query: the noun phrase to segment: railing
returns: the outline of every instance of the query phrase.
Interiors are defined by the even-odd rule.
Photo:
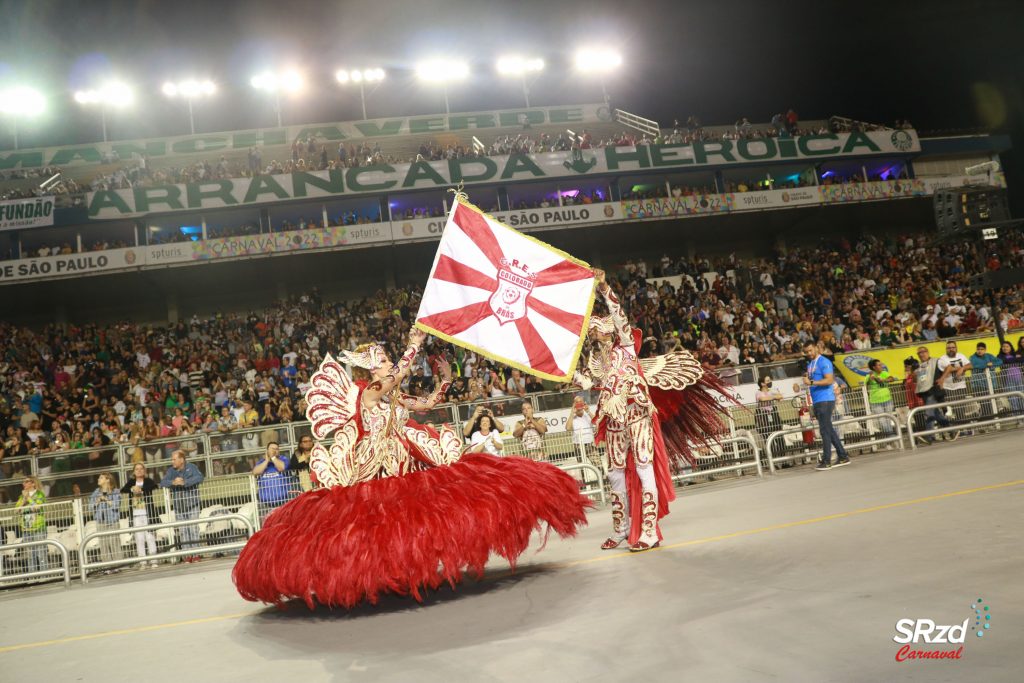
[[[685,471],[675,473],[672,480],[676,483],[690,483],[700,480],[714,481],[716,475],[735,472],[742,476],[748,470],[753,470],[759,478],[763,476],[763,472],[759,449],[753,437],[748,434],[738,434],[730,437],[720,439],[709,447],[693,448],[697,463]],[[727,445],[732,445],[733,449],[726,449]]]
[[[29,564],[34,561],[46,564],[51,560],[50,556],[59,554],[59,548],[51,544],[49,552],[45,552],[42,558],[31,558],[27,561],[18,560],[20,549],[29,547],[29,543],[38,540],[51,540],[65,548],[77,548],[83,523],[83,505],[80,499],[49,501],[40,505],[19,507],[11,506],[0,509],[0,533],[3,537],[0,541],[0,562],[14,561],[20,564]],[[69,560],[71,564],[71,574],[76,571],[77,556],[72,555]],[[41,523],[42,528],[32,528]]]
[[[598,497],[602,505],[606,505],[606,493],[604,483],[604,474],[600,469],[591,464],[583,463],[567,463],[557,465],[562,469],[568,472],[572,472],[579,471],[584,474],[589,474],[593,475],[592,483],[589,477],[584,476],[580,491],[581,494],[589,497]]]
[[[820,448],[820,432],[816,424],[798,425],[773,432],[766,441],[765,451],[770,471],[775,473],[777,463],[786,463],[818,457],[811,452],[811,447]],[[896,412],[887,412],[839,419],[832,422],[833,426],[837,428],[837,432],[846,425],[855,425],[866,428],[862,431],[870,437],[866,440],[849,440],[846,435],[841,435],[842,444],[848,449],[856,449],[896,443],[902,451],[902,429]],[[785,437],[791,435],[802,435],[806,432],[812,432],[815,438],[812,443],[801,442],[804,447],[803,451],[789,454],[775,455],[775,444],[781,439],[785,444]],[[878,425],[884,421],[893,425],[891,432],[880,427],[878,431],[884,435],[880,438],[873,438],[874,434],[867,428],[866,423]]]
[[[916,437],[963,431],[969,429],[992,426],[998,428],[1002,425],[1024,421],[1024,392],[1014,390],[986,396],[983,402],[991,404],[989,417],[978,420],[974,418],[967,422],[957,418],[955,408],[962,405],[979,404],[979,398],[972,397],[915,407],[908,412],[907,421],[907,429],[912,449],[917,450]],[[954,409],[954,418],[950,420],[944,416],[937,423],[949,421],[949,426],[928,429],[914,429],[917,415],[929,413],[934,410],[943,411],[946,407]],[[1007,399],[1010,414],[1000,414],[999,399]],[[1018,407],[1013,407],[1016,402],[1009,399],[1017,399]]]
[[[605,469],[604,448],[595,444],[574,443],[573,431],[550,431],[543,436],[541,451],[528,452],[520,440],[510,437],[504,437],[502,455],[514,455],[547,461],[569,472],[580,473],[581,493],[590,497],[598,497],[604,504],[606,492],[604,482]],[[586,475],[593,475],[593,480]],[[511,429],[512,425],[506,425]]]
[[[82,499],[49,502],[41,506],[47,521],[47,539],[10,543],[0,548],[0,556],[11,557],[27,549],[45,545],[61,557],[61,567],[0,576],[0,583],[63,574],[67,585],[73,572],[87,582],[89,571],[194,555],[230,553],[241,549],[265,516],[300,492],[297,480],[283,500],[261,502],[256,478],[248,474],[210,478],[198,487],[198,504],[176,512],[174,494],[167,488],[154,492],[151,507],[161,521],[135,527],[120,518],[118,528],[96,528],[96,522],[84,522],[86,509]],[[895,386],[892,398],[898,410],[871,414],[861,388],[851,388],[843,394],[847,416],[833,421],[848,449],[876,448],[883,445],[903,446],[901,415],[905,414],[911,441],[917,436],[1024,421],[1024,391],[1014,390],[963,398],[904,411],[905,396]],[[724,474],[764,474],[765,459],[772,474],[781,465],[800,460],[816,460],[820,444],[815,423],[795,424],[768,433],[763,450],[755,432],[742,430],[731,418],[723,418],[723,437],[710,448],[696,448],[697,465],[673,472],[673,481],[678,484],[714,481]],[[602,445],[574,443],[572,431],[559,431],[546,434],[541,452],[527,453],[518,439],[504,438],[504,453],[542,458],[570,473],[580,481],[580,492],[606,505],[606,464]],[[961,406],[973,407],[981,415],[991,405],[994,417],[930,430],[914,429],[922,413],[932,410],[957,410]],[[127,557],[132,535],[154,533],[161,551]],[[258,448],[221,452],[209,447],[199,463],[251,453],[262,454]],[[801,451],[776,453],[778,444],[807,431],[815,435],[809,443],[800,438]],[[296,435],[309,428],[304,422],[277,426],[282,439],[294,444]],[[101,546],[102,539],[114,536],[120,539],[117,556],[110,557]],[[26,508],[2,508],[0,520],[9,523],[26,512]],[[190,538],[178,538],[177,529],[194,526],[197,532]],[[122,510],[131,515],[130,495],[123,495]],[[196,516],[176,520],[175,512]],[[90,559],[97,549],[101,552],[98,560]],[[737,414],[751,414],[745,409]]]
[[[221,553],[242,549],[246,543],[242,541],[203,546],[198,543],[194,546],[173,551],[167,551],[139,557],[123,558],[92,562],[88,558],[87,547],[93,540],[111,536],[120,536],[126,532],[123,528],[96,531],[88,534],[83,538],[79,548],[80,562],[80,575],[83,583],[88,583],[88,570],[134,564],[144,561],[170,559],[212,553]],[[195,518],[129,528],[132,533],[143,533],[196,525],[196,526],[209,524],[209,520]],[[228,514],[218,516],[217,521],[240,522],[247,531],[246,540],[256,532],[252,520],[241,514]]]
[[[71,565],[68,549],[60,542],[54,539],[48,538],[18,543],[15,549],[26,549],[44,546],[56,547],[61,558],[60,568],[46,569],[8,574],[2,572],[3,560],[0,560],[0,583],[13,582],[19,582],[34,578],[46,577],[63,573],[65,586],[70,586],[71,576]]]
[[[625,111],[620,109],[614,109],[614,115],[615,121],[621,124],[647,134],[654,138],[660,137],[660,128],[657,122]]]

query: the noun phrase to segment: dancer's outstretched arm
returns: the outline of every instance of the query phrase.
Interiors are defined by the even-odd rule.
[[[597,284],[597,290],[604,300],[609,312],[609,316],[615,326],[619,343],[631,347],[633,343],[633,333],[627,317],[623,311],[618,298],[612,290],[606,280],[605,271],[598,269],[595,273]]]

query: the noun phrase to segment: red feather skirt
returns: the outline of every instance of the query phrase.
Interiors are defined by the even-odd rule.
[[[392,593],[422,599],[421,591],[459,582],[467,572],[479,578],[492,551],[514,566],[519,555],[527,548],[532,531],[540,530],[542,521],[562,537],[572,537],[586,522],[585,512],[593,503],[579,494],[578,481],[555,466],[518,457],[496,457],[484,454],[466,454],[455,464],[357,484],[307,492],[272,513],[242,551],[233,572],[233,580],[242,598],[276,604],[292,599],[303,599],[311,610],[317,604],[351,607],[365,600],[375,604],[382,593]]]

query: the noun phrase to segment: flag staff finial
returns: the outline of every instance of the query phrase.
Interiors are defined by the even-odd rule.
[[[464,182],[460,181],[459,185],[455,188],[449,188],[447,191],[453,193],[455,201],[459,202],[468,203],[469,201],[468,196],[464,190]]]

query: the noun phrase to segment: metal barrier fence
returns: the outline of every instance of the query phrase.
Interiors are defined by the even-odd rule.
[[[673,474],[673,481],[677,483],[693,483],[700,480],[715,481],[718,475],[734,473],[740,476],[752,469],[760,478],[763,474],[759,449],[753,437],[745,432],[722,439],[708,447],[694,447],[692,452],[697,461],[695,465],[681,469]]]
[[[77,548],[82,526],[83,510],[82,502],[76,499],[43,503],[37,506],[15,507],[11,506],[0,509],[0,573],[6,576],[12,575],[6,569],[15,569],[14,573],[23,575],[34,567],[46,567],[57,556],[62,555],[62,550]],[[77,570],[77,556],[72,553],[67,560],[71,574]],[[55,543],[37,544],[36,541],[54,541]]]
[[[860,417],[851,417],[833,420],[845,448],[852,449],[875,448],[892,444],[903,450],[903,435],[897,413],[892,412]],[[786,428],[771,433],[765,443],[765,454],[772,474],[776,471],[778,464],[792,463],[799,460],[805,461],[816,460],[822,447],[820,431],[816,424],[812,424]],[[884,428],[887,423],[892,425],[891,431]],[[878,431],[873,431],[872,427],[877,427]],[[782,443],[781,449],[776,445]],[[852,429],[845,429],[848,425]]]
[[[502,455],[515,455],[549,462],[567,471],[580,474],[577,478],[581,484],[581,493],[591,497],[597,496],[604,504],[606,493],[604,478],[607,471],[604,447],[593,443],[585,444],[570,431],[549,432],[543,435],[542,449],[534,451],[527,451],[520,440],[512,437],[503,437]]]
[[[91,532],[84,537],[80,546],[79,553],[82,559],[80,563],[80,576],[83,583],[87,583],[89,570],[120,566],[139,563],[140,558],[115,558],[93,562],[89,558],[88,549],[91,543],[101,541],[106,538],[123,535],[122,529],[105,529]],[[200,545],[191,546],[177,550],[170,550],[146,556],[158,561],[160,560],[212,553],[222,553],[242,549],[245,545],[245,540],[204,546]],[[200,527],[211,523],[193,519],[189,519],[142,526],[132,528],[137,533],[143,533],[196,526]],[[247,530],[246,541],[256,532],[251,519],[239,514],[225,514],[220,517],[219,522],[230,524],[237,522]]]
[[[970,406],[979,407],[978,399],[973,397],[958,399],[916,407],[907,412],[907,428],[912,449],[917,450],[917,437],[933,437],[938,434],[957,432],[992,426],[999,428],[1004,424],[1018,423],[1024,421],[1024,412],[1019,407],[1024,405],[1024,391],[1014,390],[991,395],[990,400],[983,401],[977,414],[980,419],[976,419],[973,415],[968,418],[958,416],[959,406]],[[919,414],[925,416],[925,429],[915,428]],[[930,417],[939,426],[928,429],[926,420]],[[953,415],[945,414],[947,408]]]
[[[70,586],[71,576],[71,568],[69,552],[65,545],[54,539],[47,538],[38,540],[26,541],[19,544],[19,548],[23,550],[28,549],[31,554],[35,548],[48,547],[56,547],[61,560],[60,567],[52,569],[48,568],[48,560],[42,569],[18,572],[12,574],[4,572],[4,560],[0,557],[0,586],[9,583],[21,583],[34,578],[48,577],[57,574],[63,574],[65,586]]]
[[[278,442],[286,456],[311,428],[305,421],[228,432],[198,433],[134,445],[126,444],[4,459],[25,474],[35,473],[49,489],[51,498],[65,496],[70,491],[92,493],[98,473],[111,470],[122,480],[139,461],[151,469],[170,467],[170,452],[181,447],[206,477],[192,498],[162,488],[152,494],[143,525],[129,495],[122,495],[118,528],[101,528],[92,518],[87,497],[76,496],[44,504],[45,538],[29,537],[22,525],[23,509],[0,505],[0,583],[63,573],[48,566],[59,558],[69,574],[104,568],[212,552],[233,552],[274,509],[299,493],[298,481],[288,483],[286,495],[275,497],[262,490],[250,472],[271,440]],[[975,428],[998,428],[1024,421],[1024,384],[1019,367],[968,375],[962,387],[948,388],[946,402],[911,409],[902,383],[891,384],[892,405],[871,405],[866,386],[844,387],[839,394],[834,422],[846,447],[851,450],[903,444],[902,429],[906,425],[914,449],[917,437]],[[768,411],[755,406],[732,407],[723,421],[718,445],[697,451],[698,464],[673,473],[676,483],[718,480],[722,475],[755,472],[762,477],[765,460],[771,472],[791,462],[816,460],[821,447],[820,436],[801,384],[795,398],[770,402]],[[607,466],[603,446],[579,443],[572,431],[548,431],[538,452],[527,453],[520,440],[505,436],[503,453],[546,460],[572,473],[581,483],[581,493],[605,503]],[[415,415],[418,421],[456,423],[468,419],[477,404],[462,404]],[[527,398],[541,411],[568,407],[578,392],[534,394]],[[518,414],[523,398],[497,397],[480,403],[490,406]],[[947,427],[926,429],[925,417],[939,410],[954,423]],[[136,533],[154,535],[156,553],[142,550]],[[41,559],[46,559],[46,571],[40,573]]]

